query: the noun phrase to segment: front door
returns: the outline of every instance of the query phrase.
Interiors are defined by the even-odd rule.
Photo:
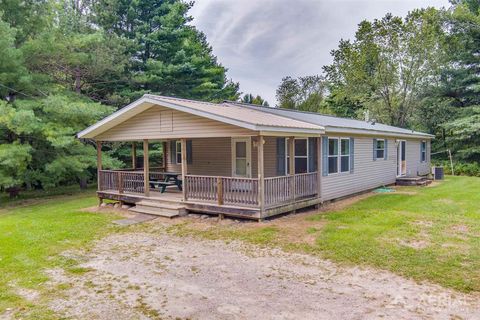
[[[249,137],[247,138],[232,138],[232,176],[237,177],[251,177],[251,141]]]
[[[397,146],[397,175],[398,177],[405,176],[406,174],[406,141],[404,140],[400,140]]]

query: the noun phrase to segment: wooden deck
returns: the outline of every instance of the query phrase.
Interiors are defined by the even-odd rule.
[[[316,172],[268,178],[264,180],[263,188],[260,188],[259,179],[247,178],[212,176],[184,175],[183,192],[173,186],[168,187],[163,194],[158,189],[152,188],[145,192],[145,178],[142,172],[102,170],[100,174],[100,187],[98,193],[99,199],[110,199],[132,204],[138,204],[139,209],[143,207],[145,202],[150,204],[149,210],[153,212],[154,207],[162,208],[162,203],[165,208],[174,206],[184,212],[193,212],[256,219],[261,219],[306,207],[316,205],[322,201],[318,196],[318,173]],[[150,172],[148,180],[157,179],[164,173],[158,172]],[[263,206],[260,205],[260,199],[263,195]]]
[[[260,219],[260,212],[259,208],[245,207],[240,206],[220,205],[206,201],[197,200],[193,201],[182,201],[182,193],[177,190],[167,190],[164,194],[156,191],[150,191],[150,195],[148,197],[141,193],[127,192],[120,193],[116,190],[107,190],[97,191],[97,194],[100,199],[107,199],[119,201],[130,204],[135,204],[146,200],[154,202],[171,204],[173,203],[184,206],[187,211],[209,214],[222,215],[236,217],[255,219]]]

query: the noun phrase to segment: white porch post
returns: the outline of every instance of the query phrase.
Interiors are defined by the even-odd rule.
[[[144,195],[148,197],[149,195],[149,146],[149,141],[145,138],[143,141],[143,150],[144,170]]]
[[[295,182],[295,149],[294,151],[295,145],[295,137],[289,137],[288,144],[289,142],[289,173],[291,177],[291,180],[290,191],[292,195],[292,199],[295,199],[295,191],[296,193],[295,187],[296,189]]]
[[[260,210],[260,219],[264,213],[265,209],[265,194],[264,165],[264,139],[262,135],[258,136],[258,164],[257,162],[258,170],[258,199]]]
[[[185,177],[187,174],[187,147],[186,145],[187,143],[185,138],[181,138],[181,158],[182,178],[182,201],[186,201],[187,200],[186,189],[186,184]]]

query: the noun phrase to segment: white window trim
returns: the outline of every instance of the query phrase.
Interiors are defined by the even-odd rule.
[[[350,137],[328,137],[327,140],[327,174],[328,176],[333,175],[338,175],[350,173],[351,166],[351,162],[350,147],[351,149],[350,141]],[[341,143],[342,140],[346,140],[349,145],[349,151],[348,155],[342,155],[345,157],[349,156],[348,157],[348,170],[344,171],[341,170],[341,160],[342,156]],[[330,155],[329,152],[329,140],[337,140],[338,146],[338,154],[336,155]],[[329,163],[328,159],[332,157],[337,157],[337,172],[331,173],[329,171]]]
[[[175,142],[176,146],[176,152],[175,156],[176,158],[176,162],[177,164],[181,164],[182,162],[181,150],[182,150],[181,146],[181,142],[180,140],[176,140]],[[179,156],[180,154],[180,158]]]
[[[309,160],[308,162],[310,152],[309,147],[308,138],[296,138],[293,140],[306,140],[306,145],[307,155],[305,156],[296,156],[295,153],[295,143],[293,144],[294,146],[293,155],[294,153],[294,159],[301,158],[306,158],[307,160],[307,173],[310,172],[309,164]],[[285,138],[285,175],[289,174],[288,173],[289,165],[288,142],[289,138]],[[295,160],[294,162],[294,167],[295,165]]]
[[[350,142],[350,138],[340,138],[339,145],[339,166],[338,166],[340,174],[341,173],[345,173],[350,172],[351,167],[350,169],[351,164],[350,161],[351,161],[350,156],[351,158],[351,152],[350,148],[351,148]],[[341,166],[341,158],[344,157],[348,157],[348,170],[344,171],[342,171]],[[344,155],[342,153],[341,143],[343,140],[347,141],[348,147],[348,154]]]
[[[385,143],[386,139],[376,139],[375,152],[375,159],[384,159],[385,161]],[[384,153],[383,157],[378,158],[378,154],[377,151],[379,150],[383,150],[383,155]],[[383,148],[379,148],[377,147],[378,145],[378,141],[382,141],[384,142],[383,144]]]
[[[427,161],[427,141],[425,140],[421,140],[421,145],[422,149],[421,152],[421,156],[425,155],[424,158],[425,159],[420,162],[422,163],[426,163]],[[424,148],[422,147],[425,146]]]

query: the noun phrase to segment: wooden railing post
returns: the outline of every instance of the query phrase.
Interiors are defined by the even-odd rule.
[[[186,139],[182,137],[181,142],[181,155],[182,183],[183,184],[182,191],[182,197],[183,201],[187,200],[186,188],[186,184],[185,177],[187,174],[188,169],[187,164],[187,156]]]
[[[146,138],[144,141],[143,139],[143,144],[144,172],[144,195],[148,197],[149,195],[149,187],[150,189],[149,180],[149,142]]]
[[[98,190],[102,190],[101,182],[101,178],[102,162],[102,158],[101,149],[102,145],[101,141],[96,141],[97,151],[97,188]]]
[[[322,159],[322,151],[321,153],[322,148],[321,141],[321,137],[317,137],[316,151],[317,155],[317,196],[320,200],[321,202],[322,194],[321,190],[322,164],[323,166]]]
[[[168,142],[164,141],[162,143],[162,154],[163,152],[162,159],[162,166],[163,170],[166,170],[167,158],[167,153],[166,155],[167,149],[167,143]]]
[[[120,171],[116,174],[118,174],[118,189],[120,194],[122,194],[124,190],[123,181],[123,176],[121,172]]]
[[[261,218],[265,210],[265,191],[264,168],[264,141],[263,136],[258,136],[258,159],[257,163],[258,167],[258,201],[260,209],[260,216]]]
[[[222,205],[224,204],[223,193],[223,181],[221,177],[218,177],[217,180],[217,197],[218,205]]]
[[[132,142],[132,165],[133,171],[135,171],[137,167],[137,163],[136,148],[136,143],[134,142]]]
[[[290,178],[291,182],[290,187],[291,196],[292,200],[295,200],[296,194],[295,171],[295,137],[290,137],[288,141],[289,145],[289,168]]]

